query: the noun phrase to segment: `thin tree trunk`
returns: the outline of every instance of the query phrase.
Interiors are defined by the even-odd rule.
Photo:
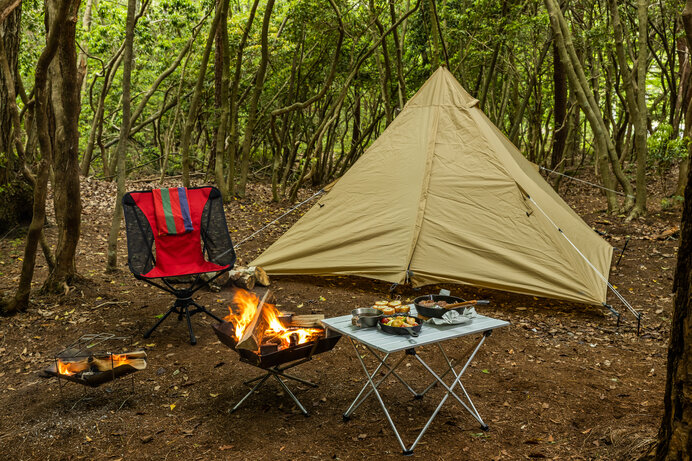
[[[554,131],[551,161],[551,169],[555,169],[562,160],[567,139],[568,127],[566,122],[567,116],[567,112],[568,90],[564,67],[560,58],[557,46],[553,43],[553,67],[554,99]]]
[[[125,192],[127,146],[129,137],[132,119],[131,112],[131,75],[134,62],[134,53],[133,49],[135,20],[135,13],[137,0],[128,0],[125,41],[122,83],[122,120],[119,139],[116,150],[117,162],[117,190],[108,241],[106,271],[115,271],[117,267],[117,242],[120,230],[120,224],[122,217],[122,198]]]
[[[603,184],[607,188],[605,192],[609,211],[618,211],[619,207],[613,190],[615,185],[607,167],[609,159],[615,173],[628,196],[632,196],[631,186],[622,172],[613,146],[605,127],[600,109],[596,103],[583,71],[581,64],[572,45],[571,33],[566,25],[560,9],[555,0],[544,0],[548,10],[551,24],[560,56],[564,66],[567,71],[571,88],[578,100],[581,107],[590,123],[594,136],[596,156]]]
[[[80,45],[80,49],[78,59],[78,83],[81,88],[80,95],[86,92],[87,86],[87,81],[86,77],[88,70],[88,56],[89,44],[88,35],[91,28],[92,20],[92,9],[98,5],[97,0],[87,0],[86,3],[82,20],[82,29],[85,36]]]
[[[190,140],[192,130],[197,120],[197,113],[198,109],[210,54],[217,28],[220,21],[220,11],[217,11],[212,21],[204,50],[202,55],[199,72],[182,135],[181,140],[182,173],[183,185],[188,188],[190,184],[189,176],[190,170],[190,158],[189,154]]]
[[[268,42],[268,32],[270,19],[274,4],[274,0],[268,0],[265,8],[261,36],[261,57],[249,106],[241,153],[241,160],[240,173],[237,193],[240,197],[244,197],[246,192],[246,186],[249,172],[250,154],[254,132],[257,122],[257,113],[259,104],[259,100],[263,90],[267,65],[269,57]]]

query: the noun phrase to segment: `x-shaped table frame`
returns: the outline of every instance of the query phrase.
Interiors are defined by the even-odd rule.
[[[386,417],[404,454],[411,455],[423,436],[451,395],[481,426],[481,430],[488,430],[488,426],[483,420],[462,382],[463,376],[487,338],[495,328],[506,326],[508,322],[480,315],[467,325],[424,326],[418,338],[388,335],[375,329],[359,329],[351,325],[351,316],[343,316],[324,320],[323,324],[349,338],[366,378],[365,382],[357,396],[343,415],[344,420],[349,420],[358,407],[369,397],[374,394]],[[390,377],[394,377],[417,399],[422,399],[434,386],[442,386],[444,394],[433,412],[410,446],[405,444],[380,393],[379,387]],[[433,378],[432,382],[419,393],[396,371],[408,356],[414,357]],[[458,371],[440,343],[450,339],[480,333],[480,339],[472,344],[470,349],[461,357],[468,357]],[[430,345],[438,348],[446,364],[446,369],[440,374],[431,368],[418,353],[416,347]],[[359,343],[374,357],[376,366],[371,373],[357,347]],[[393,358],[397,352],[404,352],[398,359]],[[451,374],[451,383],[444,379]],[[377,377],[381,371],[385,375]]]
[[[454,397],[466,411],[480,423],[483,430],[487,432],[489,428],[482,418],[461,381],[462,376],[474,358],[478,351],[492,331],[485,331],[475,346],[467,360],[459,372],[455,371],[453,364],[445,352],[440,343],[436,344],[449,367],[439,376],[420,356],[414,348],[406,349],[392,367],[386,362],[394,353],[386,353],[383,357],[368,345],[363,345],[379,363],[371,374],[359,352],[353,338],[349,338],[367,379],[358,395],[343,415],[344,420],[349,420],[354,412],[368,397],[374,393],[405,455],[412,455],[415,447],[419,442],[450,396]],[[442,386],[446,392],[410,447],[406,446],[383,400],[378,388],[390,375],[398,379],[409,392],[417,399],[422,399],[426,393],[438,384]],[[404,361],[407,355],[412,356],[433,376],[434,380],[422,392],[418,393],[395,371]],[[451,372],[455,378],[449,386],[443,378]],[[453,389],[458,386],[466,397],[466,403]],[[388,370],[380,379],[374,379],[383,368]]]

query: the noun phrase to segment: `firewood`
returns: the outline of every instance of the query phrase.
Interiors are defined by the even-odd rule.
[[[113,354],[122,357],[129,359],[127,364],[138,370],[142,370],[146,368],[147,364],[146,359],[146,351],[136,351],[119,354]],[[117,367],[119,366],[117,361],[112,361],[110,355],[104,355],[102,356],[93,356],[89,358],[90,365],[97,367],[99,371],[110,371],[113,367]]]
[[[253,351],[258,351],[260,344],[261,336],[267,328],[268,324],[266,318],[262,314],[265,303],[271,295],[271,290],[268,290],[263,297],[258,305],[251,321],[246,328],[236,346],[237,349],[243,349]]]
[[[229,272],[229,278],[235,286],[249,290],[253,289],[256,283],[262,286],[269,286],[270,282],[269,278],[265,271],[261,267],[255,266],[243,267],[245,266],[238,266]]]
[[[320,320],[324,320],[325,316],[324,314],[307,314],[303,315],[293,315],[291,318],[290,326],[295,327],[307,328],[316,327],[322,327]]]
[[[270,280],[268,275],[264,269],[258,266],[250,266],[247,270],[252,270],[255,276],[257,284],[265,287],[270,285]]]

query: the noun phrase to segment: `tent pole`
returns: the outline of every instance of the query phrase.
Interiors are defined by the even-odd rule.
[[[563,232],[561,228],[555,224],[552,220],[536,202],[528,194],[526,197],[548,220],[559,232],[577,252],[607,285],[607,286],[620,300],[637,319],[637,334],[639,336],[641,320],[641,313],[635,310],[631,305],[615,288],[608,280],[589,260]]]

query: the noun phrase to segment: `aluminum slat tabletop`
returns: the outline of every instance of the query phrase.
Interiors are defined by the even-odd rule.
[[[424,323],[418,337],[411,337],[407,335],[395,335],[382,332],[377,327],[367,328],[357,327],[351,324],[352,315],[346,315],[338,317],[329,318],[321,321],[324,326],[378,350],[386,353],[390,353],[448,340],[454,338],[480,333],[509,325],[509,322],[480,315],[465,324],[453,325],[436,325],[429,323]],[[416,316],[416,311],[412,304],[409,315]]]

